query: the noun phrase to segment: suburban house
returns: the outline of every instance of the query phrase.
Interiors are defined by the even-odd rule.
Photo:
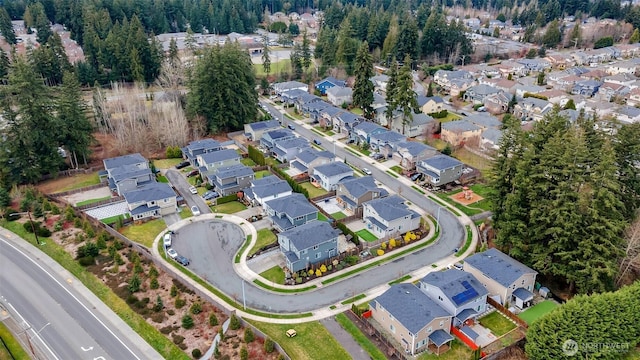
[[[552,55],[548,55],[545,59],[550,63],[552,67],[563,70],[564,69],[575,65],[575,61],[571,56],[562,54],[554,54]]]
[[[313,169],[317,166],[327,164],[335,160],[335,155],[328,151],[320,151],[313,148],[305,148],[307,149],[302,149],[290,163],[290,165],[303,173],[307,173],[309,175],[313,174]]]
[[[326,91],[327,98],[328,102],[336,106],[341,106],[344,104],[351,104],[353,91],[351,87],[338,86],[334,86]]]
[[[551,65],[547,60],[543,59],[530,59],[522,58],[524,59],[519,59],[515,61],[523,65],[527,71],[532,72],[541,72],[551,68]]]
[[[478,145],[482,129],[479,127],[465,120],[457,120],[444,123],[441,124],[441,139],[455,147],[461,146],[465,144]]]
[[[415,137],[427,134],[433,134],[435,131],[438,123],[429,115],[421,113],[413,113],[411,119],[405,124],[402,117],[394,117],[391,126],[391,130],[396,131],[408,137]]]
[[[207,176],[208,183],[213,186],[218,193],[222,196],[224,196],[236,193],[249,186],[251,181],[254,179],[254,173],[251,168],[242,164],[238,164],[230,166],[218,168]]]
[[[244,131],[248,139],[252,141],[259,141],[264,133],[269,131],[274,130],[281,128],[281,126],[278,120],[269,120],[267,121],[262,121],[253,123],[245,124],[244,127]]]
[[[388,195],[387,191],[377,186],[373,177],[371,176],[363,176],[365,177],[351,178],[347,179],[338,183],[336,190],[336,198],[338,203],[344,208],[352,211],[355,213],[359,213],[363,203],[378,198],[384,197]]]
[[[279,161],[283,163],[288,162],[294,159],[299,152],[304,149],[309,148],[309,143],[305,138],[299,137],[295,137],[297,138],[289,139],[279,140],[275,142],[275,146],[271,149],[274,157]]]
[[[328,107],[332,107],[332,105],[324,101],[316,101],[318,102],[313,102],[305,104],[302,108],[303,113],[308,115],[308,117],[315,121],[319,122],[322,116],[322,111]]]
[[[273,90],[276,95],[280,96],[289,91],[298,89],[307,92],[308,92],[309,85],[296,81],[290,81],[286,82],[276,83],[271,86]]]
[[[547,90],[546,87],[542,86],[534,85],[529,85],[517,84],[513,87],[512,91],[516,94],[515,95],[520,98],[524,98],[526,94],[538,94],[543,92]]]
[[[124,192],[130,191],[149,183],[155,182],[155,178],[150,169],[148,160],[138,153],[104,159],[103,162],[108,179],[108,184],[111,191],[115,192],[119,195],[123,195]]]
[[[467,121],[479,127],[483,130],[489,128],[498,128],[502,127],[502,123],[495,117],[491,115],[484,113],[472,113],[465,117],[463,120]]]
[[[474,275],[488,291],[491,298],[506,306],[514,305],[521,310],[532,305],[535,280],[537,272],[496,249],[492,248],[483,252],[475,254],[465,259],[463,266],[463,270]]]
[[[217,151],[201,154],[197,156],[197,162],[200,173],[204,179],[207,175],[212,173],[218,168],[231,166],[240,164],[241,156],[234,149],[225,149]]]
[[[302,111],[305,106],[310,103],[323,101],[322,99],[316,95],[310,94],[307,91],[297,90],[292,90],[281,95],[281,100],[287,105],[293,105],[298,111]]]
[[[483,105],[486,111],[494,115],[506,113],[508,110],[509,104],[512,98],[511,94],[502,91],[497,93],[487,96],[484,101]]]
[[[326,95],[327,90],[337,86],[342,87],[346,85],[345,81],[339,80],[333,77],[328,77],[320,81],[315,84],[315,89],[322,95]]]
[[[611,101],[615,98],[621,98],[627,95],[631,91],[628,87],[624,85],[606,82],[604,82],[599,88],[598,92],[595,95],[595,97],[601,100],[607,101]]]
[[[197,156],[201,154],[206,153],[222,150],[223,148],[219,142],[215,140],[211,139],[202,139],[200,140],[192,141],[182,149],[183,158],[184,158],[190,162],[193,167],[198,167],[197,160]]]
[[[399,166],[406,170],[411,170],[415,169],[417,163],[420,161],[433,156],[439,152],[435,148],[416,141],[403,141],[395,145],[395,151],[392,156],[393,159],[397,161]]]
[[[394,236],[417,229],[420,225],[420,215],[416,212],[408,208],[404,199],[396,195],[376,199],[363,203],[363,219],[367,229],[373,233],[378,238],[384,238]]]
[[[635,58],[630,60],[617,62],[613,64],[609,64],[606,68],[606,72],[611,75],[622,74],[635,74],[640,67],[638,62]]]
[[[523,121],[539,121],[553,108],[553,104],[546,100],[538,99],[533,97],[530,97],[519,100],[513,109],[513,116]]]
[[[374,109],[375,112],[374,119],[379,125],[387,127],[395,120],[401,119],[403,115],[401,111],[397,110],[393,110],[392,119],[390,120],[386,114],[387,108],[386,105]]]
[[[396,145],[401,142],[406,141],[407,137],[395,131],[387,131],[387,132],[376,134],[371,135],[370,140],[370,148],[377,151],[386,157],[391,157]]]
[[[640,109],[635,107],[627,106],[621,106],[616,112],[616,119],[624,123],[629,123],[627,124],[633,123],[640,122]]]
[[[373,82],[373,83],[376,89],[378,89],[382,91],[386,91],[386,87],[389,81],[389,76],[382,74],[380,75],[376,75],[369,79]]]
[[[122,194],[125,199],[129,213],[134,220],[140,220],[157,217],[174,213],[177,211],[177,204],[176,195],[171,186],[165,183],[152,182],[142,187],[127,191]]]
[[[633,88],[637,87],[637,84],[635,87],[634,85],[638,79],[635,75],[626,73],[621,73],[615,75],[607,76],[603,79],[601,79],[605,82],[606,82],[623,85]]]
[[[423,113],[427,114],[436,113],[444,110],[444,102],[442,98],[438,96],[427,97],[425,96],[417,96],[418,105]]]
[[[334,118],[339,114],[346,111],[345,109],[329,105],[331,106],[323,108],[320,113],[319,122],[320,126],[327,128],[333,128],[334,124]]]
[[[297,193],[293,193],[290,195],[277,198],[264,202],[263,207],[265,212],[270,218],[276,231],[282,232],[298,226],[306,224],[308,222],[317,220],[318,213],[318,209],[309,202],[304,195]]]
[[[475,104],[482,104],[488,96],[500,92],[500,90],[492,86],[483,84],[472,86],[467,89],[464,95],[464,101],[471,102]]]
[[[279,130],[274,130],[266,132],[263,135],[260,139],[260,145],[270,150],[274,148],[277,141],[287,140],[292,139],[296,137],[292,131],[288,129],[277,129]]]
[[[453,84],[451,83],[460,80],[465,80],[462,82],[470,84],[474,81],[473,75],[470,72],[462,70],[451,71],[445,70],[437,70],[433,77],[434,82],[439,85],[446,90],[450,90]],[[450,94],[453,96],[457,96],[457,94]]]
[[[481,136],[481,140],[480,147],[485,150],[498,150],[499,148],[500,141],[502,137],[502,131],[498,129],[494,128],[488,128],[482,132]]]
[[[333,119],[333,130],[339,133],[343,133],[349,135],[353,128],[362,121],[362,118],[357,115],[347,111],[344,111],[337,114]]]
[[[565,104],[568,99],[569,95],[564,91],[559,89],[551,89],[538,94],[539,95],[544,97],[550,102],[553,104],[561,104],[564,100]]]
[[[423,292],[453,316],[453,326],[459,326],[464,325],[468,320],[472,319],[485,312],[488,292],[480,282],[470,273],[454,269],[449,269],[444,271],[435,271],[428,274],[420,281],[419,287]]]
[[[286,180],[281,179],[276,176],[266,176],[260,179],[255,179],[251,181],[251,186],[242,190],[245,198],[255,206],[262,205],[267,201],[277,198],[287,196],[292,194],[292,189]]]
[[[632,90],[631,90],[628,97],[627,101],[627,105],[631,106],[635,106],[640,105],[640,88],[636,88]]]
[[[571,91],[572,95],[573,94],[588,96],[593,96],[598,91],[600,87],[603,83],[597,80],[585,80],[575,83],[575,84]]]
[[[458,180],[462,174],[464,164],[456,159],[445,155],[439,155],[420,161],[417,165],[417,171],[425,175],[426,180],[433,186],[441,186]]]
[[[334,229],[328,222],[315,220],[279,233],[277,236],[280,249],[286,260],[286,266],[291,273],[308,269],[312,266],[327,261],[338,254],[338,238],[341,234],[340,230]]]
[[[379,125],[372,122],[364,121],[354,127],[350,137],[358,144],[369,144],[371,135],[385,132],[389,131],[387,129]]]
[[[382,326],[386,333],[390,334],[409,354],[414,355],[428,348],[439,354],[442,346],[453,340],[453,336],[450,335],[452,316],[424,293],[416,286],[410,283],[403,283],[393,285],[381,295],[369,303],[372,314],[372,318]]]
[[[314,167],[311,177],[312,181],[320,185],[324,190],[331,191],[336,189],[338,183],[345,178],[352,177],[354,173],[351,167],[343,162],[339,161],[336,161]]]

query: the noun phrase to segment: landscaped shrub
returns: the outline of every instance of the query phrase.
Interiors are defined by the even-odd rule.
[[[201,350],[197,348],[196,348],[192,350],[192,357],[195,359],[199,359],[202,355]]]
[[[448,112],[445,108],[444,110],[438,112],[427,114],[430,116],[434,118],[439,119],[445,118],[448,116]]]
[[[157,312],[161,311],[164,307],[162,299],[160,295],[158,295],[156,299],[156,303],[154,307],[154,310]]]
[[[78,259],[78,263],[83,266],[88,266],[95,265],[95,261],[94,257],[88,256],[83,256],[85,257],[81,257]]]
[[[253,160],[256,164],[263,166],[266,164],[266,160],[262,152],[250,145],[248,147],[248,157]]]
[[[247,327],[244,332],[244,342],[248,344],[249,343],[253,342],[255,340],[255,336],[251,328]]]
[[[156,267],[152,265],[149,269],[148,274],[151,277],[157,277],[159,275],[158,271]]]
[[[131,292],[129,293],[134,293],[140,290],[141,285],[141,281],[137,274],[134,274],[131,278],[128,285],[128,290]]]
[[[358,261],[359,260],[358,256],[354,255],[350,255],[345,258],[345,261],[350,265],[355,265]]]
[[[159,283],[156,277],[152,277],[150,281],[150,288],[153,289],[158,289],[159,287]]]
[[[174,285],[173,284],[170,290],[170,296],[173,297],[177,296],[178,294],[178,290],[176,286]]]
[[[182,317],[182,327],[186,329],[190,329],[194,327],[194,322],[193,318],[189,315],[186,315]]]
[[[94,257],[98,256],[100,250],[95,242],[88,242],[84,245],[79,247],[76,251],[76,256],[78,259],[84,257]]]
[[[234,193],[229,195],[221,197],[216,200],[216,204],[219,205],[232,202],[238,200],[237,194]]]
[[[343,223],[337,222],[336,227],[343,232],[343,234],[347,235],[351,235],[351,240],[355,245],[359,245],[360,243],[359,237],[356,233],[351,230]]]
[[[266,353],[272,353],[275,349],[275,344],[273,340],[267,337],[265,340],[264,345],[264,349]]]
[[[190,308],[190,312],[195,315],[196,314],[198,314],[202,312],[202,304],[199,302],[194,302]]]
[[[186,304],[186,300],[182,298],[178,297],[177,297],[175,301],[175,307],[178,309],[182,308]]]
[[[247,348],[243,346],[240,351],[240,359],[243,360],[248,360],[248,352]]]
[[[230,319],[229,328],[232,330],[238,330],[241,326],[241,324],[239,318],[234,314],[233,313]]]
[[[209,324],[210,326],[214,326],[218,325],[218,319],[215,313],[213,311],[209,316]]]

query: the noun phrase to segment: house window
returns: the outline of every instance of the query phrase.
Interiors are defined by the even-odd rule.
[[[393,324],[391,324],[390,327],[391,332],[394,333],[395,333],[395,328]]]
[[[313,248],[313,250],[318,250],[319,246],[320,245],[314,245]]]
[[[319,259],[321,257],[321,253],[316,253],[315,256],[316,259]]]
[[[306,248],[305,250],[303,250],[299,253],[301,253],[301,255],[308,253],[307,252]]]
[[[523,286],[525,282],[524,278],[521,283]]]

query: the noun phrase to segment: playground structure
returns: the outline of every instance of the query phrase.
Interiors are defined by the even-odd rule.
[[[473,195],[473,192],[469,187],[465,186],[464,185],[463,190],[458,196],[459,199],[471,200]]]
[[[471,188],[464,186],[461,192],[449,196],[449,198],[460,204],[466,206],[475,203],[484,199],[483,197],[473,192]]]

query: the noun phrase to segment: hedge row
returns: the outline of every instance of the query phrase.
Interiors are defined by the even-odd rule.
[[[238,197],[236,193],[234,193],[229,195],[221,197],[217,199],[216,204],[219,205],[232,202],[238,200]]]
[[[428,115],[434,118],[438,119],[442,118],[446,118],[448,115],[448,111],[445,109],[439,112],[429,113]]]
[[[307,190],[299,184],[295,182],[292,178],[281,169],[276,167],[272,167],[272,171],[278,174],[282,178],[286,180],[291,187],[294,192],[300,193],[303,194],[307,199],[311,198]]]
[[[359,236],[354,232],[347,227],[344,223],[336,222],[336,227],[342,231],[345,235],[351,235],[352,237],[351,241],[356,245],[360,244]]]
[[[263,166],[266,164],[266,160],[263,153],[261,151],[250,145],[248,147],[248,157],[254,161],[257,165]]]

